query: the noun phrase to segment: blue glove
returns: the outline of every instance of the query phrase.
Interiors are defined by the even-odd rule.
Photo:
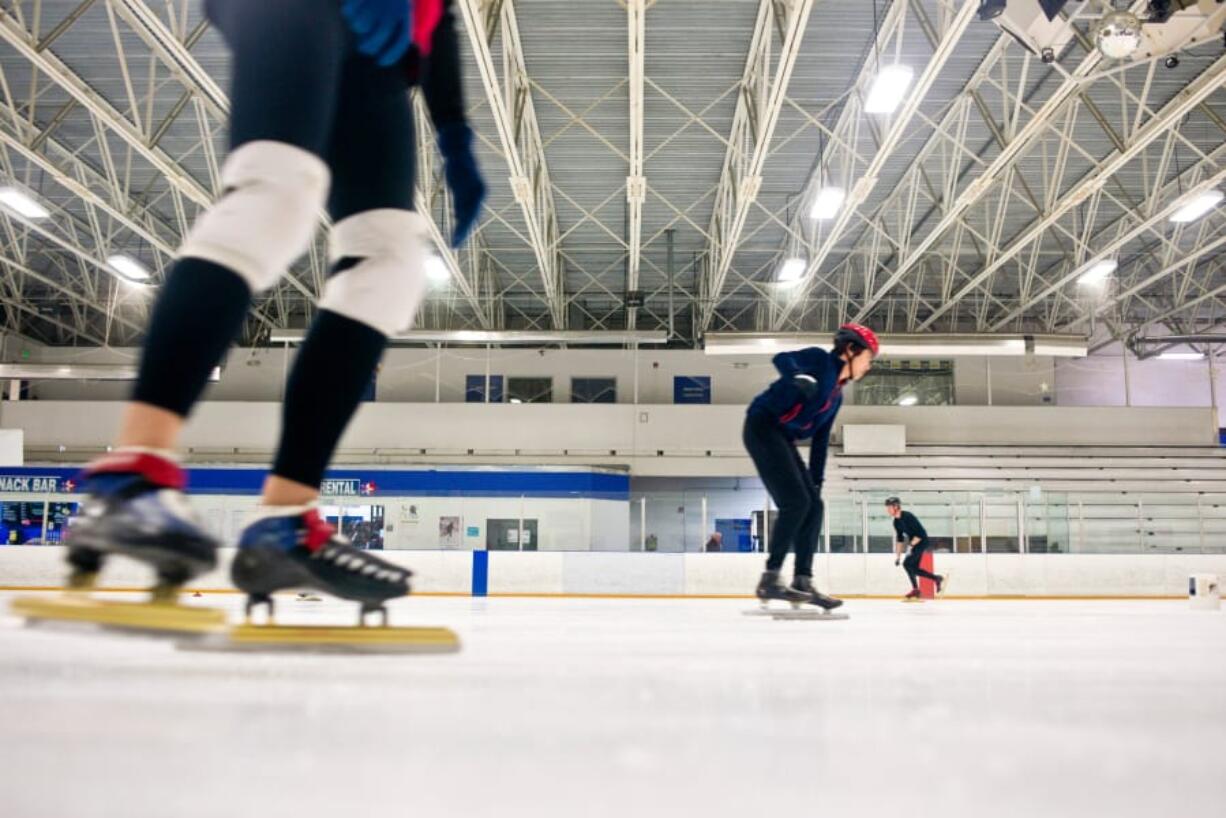
[[[454,229],[451,243],[453,248],[458,248],[470,234],[478,218],[486,193],[486,187],[472,149],[473,134],[468,125],[462,121],[445,125],[438,129],[437,140],[440,152],[444,159],[445,180],[452,195],[454,210]]]
[[[362,54],[375,58],[380,67],[388,67],[397,63],[409,49],[411,42],[412,25],[411,0],[343,0],[341,10],[349,26],[357,36],[358,49]]]

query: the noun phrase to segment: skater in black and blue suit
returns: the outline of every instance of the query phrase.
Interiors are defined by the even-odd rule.
[[[252,603],[271,602],[270,593],[287,588],[308,587],[361,603],[364,613],[409,592],[409,571],[346,543],[316,510],[321,481],[338,441],[366,391],[389,337],[410,327],[425,294],[429,230],[415,203],[416,126],[409,87],[419,85],[432,121],[453,209],[450,242],[459,247],[477,221],[486,188],[475,159],[461,91],[460,55],[451,0],[205,0],[205,13],[231,51],[229,152],[220,170],[221,195],[186,235],[151,314],[137,382],[113,451],[88,466],[84,487],[89,496],[68,540],[73,585],[89,586],[107,554],[120,553],[155,565],[163,585],[173,589],[216,564],[216,543],[184,501],[185,474],[174,454],[184,422],[246,319],[254,297],[272,289],[309,247],[323,210],[332,217],[329,275],[286,384],[281,437],[256,515],[240,537],[231,577]]]
[[[815,347],[777,354],[772,361],[781,376],[751,402],[744,425],[743,442],[780,513],[769,540],[769,557],[755,594],[764,602],[773,599],[814,604],[829,610],[842,605],[842,601],[820,593],[812,584],[812,563],[823,520],[824,508],[821,495],[830,436],[841,403],[843,386],[867,375],[879,350],[879,341],[870,328],[855,324],[845,324],[835,334],[832,352]],[[790,586],[782,584],[779,575],[788,552],[795,551],[794,578]],[[806,467],[795,447],[796,440],[811,439],[809,461]]]

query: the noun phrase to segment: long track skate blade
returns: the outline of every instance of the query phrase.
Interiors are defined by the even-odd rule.
[[[142,632],[172,634],[205,634],[223,629],[226,623],[225,612],[217,609],[165,603],[100,600],[84,596],[67,595],[53,598],[33,597],[20,597],[10,602],[10,611],[31,623],[48,622],[65,622],[86,624],[109,628]]]
[[[804,609],[800,610],[777,610],[768,612],[772,619],[777,620],[824,621],[849,620],[849,613],[834,611],[827,611],[815,609]]]
[[[814,608],[791,609],[777,608],[760,608],[744,610],[743,614],[747,616],[766,617],[778,620],[841,620],[850,619],[849,614],[842,612],[830,612]]]
[[[451,629],[436,627],[355,627],[333,626],[265,625],[243,624],[200,640],[181,643],[178,647],[191,650],[259,652],[263,651],[337,653],[450,653],[460,651],[460,641]]]

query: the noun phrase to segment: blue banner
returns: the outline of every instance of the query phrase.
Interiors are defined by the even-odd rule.
[[[711,376],[674,376],[674,404],[711,404]]]
[[[414,470],[342,469],[328,472],[321,487],[325,501],[330,497],[454,496],[499,497],[573,498],[629,500],[629,475],[576,471]],[[23,467],[0,469],[0,493],[43,495],[48,494],[72,494],[80,489],[80,467]],[[251,495],[259,493],[267,473],[265,469],[219,468],[188,469],[188,493]]]

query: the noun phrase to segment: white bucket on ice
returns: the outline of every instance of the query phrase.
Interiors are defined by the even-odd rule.
[[[1221,597],[1218,576],[1210,574],[1194,574],[1189,577],[1189,600],[1191,608],[1197,610],[1219,610]]]

